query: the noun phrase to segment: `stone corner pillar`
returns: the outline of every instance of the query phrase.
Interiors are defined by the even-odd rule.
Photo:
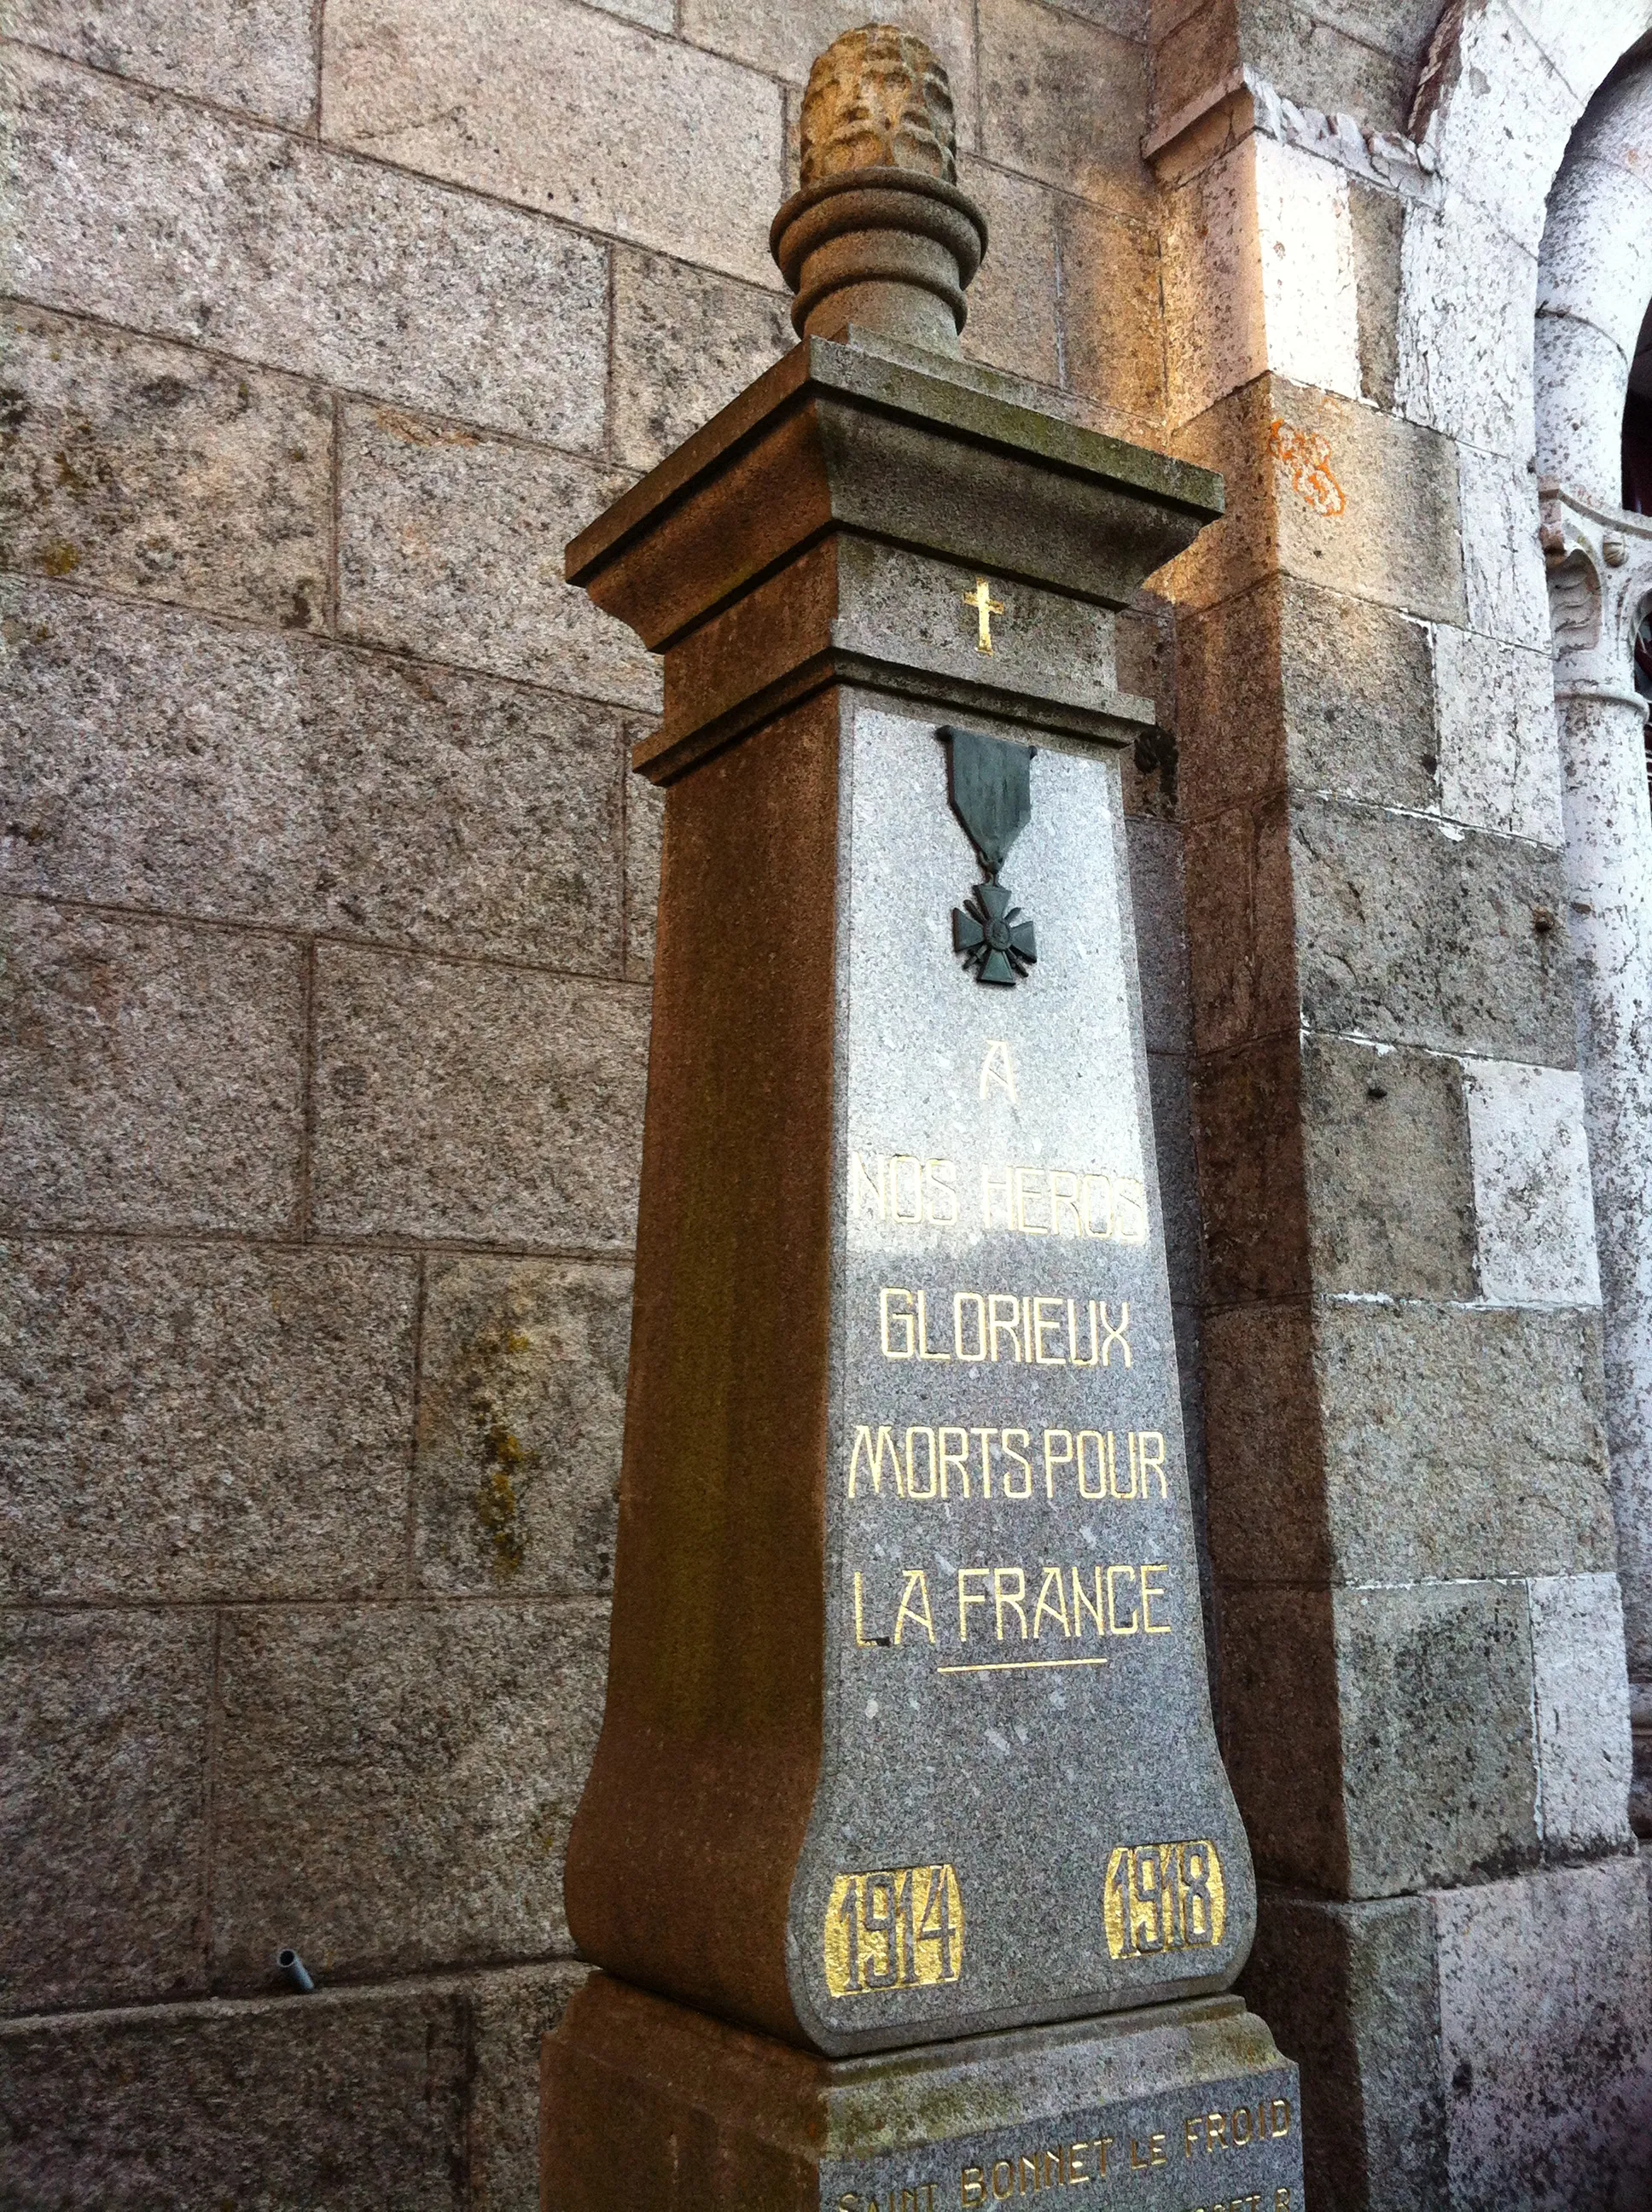
[[[1254,1929],[1254,1880],[1211,1715],[1123,837],[1120,760],[1152,713],[1117,685],[1116,612],[1222,506],[1215,477],[1051,418],[1013,380],[964,367],[955,343],[985,226],[956,187],[945,76],[919,40],[879,27],[844,38],[816,64],[805,110],[804,186],[775,223],[776,253],[799,291],[799,346],[574,541],[568,574],[665,657],[665,719],[635,760],[667,793],[610,1682],[602,1737],[568,1847],[569,1925],[601,1972],[545,2047],[544,2203],[558,2209],[691,2202],[931,2209],[1121,2175],[1148,2212],[1218,2188],[1285,2212],[1302,2203],[1296,2074],[1231,1990]]]

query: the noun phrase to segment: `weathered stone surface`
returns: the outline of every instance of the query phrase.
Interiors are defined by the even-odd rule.
[[[652,659],[631,635],[562,580],[562,547],[629,482],[567,458],[432,424],[389,410],[346,409],[341,443],[340,628],[346,635],[647,709],[659,702],[659,678]]]
[[[1536,479],[1524,460],[1508,459],[1466,447],[1458,449],[1465,606],[1467,626],[1475,632],[1545,654],[1553,650],[1545,573],[1538,540],[1539,516]]]
[[[325,624],[331,553],[331,404],[326,395],[295,380],[218,361],[188,347],[155,344],[18,306],[5,311],[0,444],[0,561],[6,566],[307,629]]]
[[[1615,1573],[1535,1579],[1529,1584],[1543,1842],[1546,1851],[1555,1856],[1629,1848],[1628,1807],[1631,1775],[1629,1689],[1625,1662],[1623,1607]]]
[[[1409,209],[1405,231],[1395,400],[1400,411],[1477,449],[1475,456],[1507,455],[1522,469],[1534,450],[1534,340],[1537,283],[1536,242],[1514,243],[1504,226],[1449,187],[1440,207]]]
[[[1127,842],[1145,1048],[1151,1053],[1186,1053],[1191,1040],[1182,838],[1175,824],[1137,817],[1127,823]]]
[[[1173,440],[1178,454],[1224,473],[1228,515],[1162,573],[1158,586],[1176,599],[1209,606],[1279,569],[1313,584],[1421,617],[1461,623],[1466,615],[1457,495],[1457,450],[1449,439],[1337,395],[1317,392],[1274,377],[1256,379],[1181,428]]]
[[[259,2207],[259,2212],[458,2212],[466,2202],[466,2081],[471,2059],[463,1990],[440,1983],[216,2004],[154,2006],[103,2016],[21,2023],[0,2034],[0,2165],[9,2192],[34,2212],[75,2212],[92,2203],[112,2212],[142,2212],[161,2204]]]
[[[1313,1027],[1497,1058],[1527,1060],[1562,1069],[1574,1064],[1576,1052],[1562,864],[1543,848],[1407,818],[1305,800],[1293,808],[1291,866],[1297,892],[1302,1013]]]
[[[1062,289],[1057,279],[1058,241],[1064,207],[1045,187],[967,156],[959,164],[959,185],[987,218],[989,249],[968,295],[968,318],[960,342],[964,356],[1053,386],[1062,382],[1063,336],[1058,326]],[[1122,323],[1132,303],[1122,298],[1112,303]],[[1084,273],[1075,255],[1071,280],[1077,286]]]
[[[322,93],[327,134],[339,143],[759,283],[774,283],[766,237],[780,186],[784,112],[780,86],[750,70],[559,0],[546,0],[528,16],[501,0],[455,12],[430,0],[341,0],[326,11]],[[616,159],[620,148],[647,149],[647,158]]]
[[[421,1586],[432,1590],[557,1595],[603,1593],[610,1586],[627,1373],[631,1274],[628,1269],[466,1257],[428,1261],[422,1322],[418,1447],[415,1469],[414,1564]]]
[[[1594,1316],[1363,1302],[1211,1315],[1204,1330],[1211,1447],[1228,1474],[1212,1504],[1211,1542],[1221,1572],[1239,1581],[1374,1583],[1569,1573],[1609,1569],[1615,1558],[1600,1406],[1598,1324]]]
[[[1161,444],[1166,399],[1163,336],[1160,301],[1162,264],[1158,234],[1137,222],[1122,220],[1065,195],[1054,203],[1060,274],[1059,289],[1063,379],[1073,391],[1121,417],[1137,439]],[[1006,261],[1021,256],[1021,239],[1001,229],[995,233]],[[975,296],[993,270],[990,253]],[[1001,357],[1008,367],[1023,365],[1006,351]]]
[[[1146,114],[1145,49],[1112,30],[1034,4],[1034,0],[983,0],[978,10],[982,123],[981,151],[988,160],[1120,211],[1145,214],[1153,199],[1153,180],[1139,152]]]
[[[16,0],[7,18],[10,35],[94,67],[144,81],[166,90],[191,94],[300,130],[312,125],[318,94],[313,20],[309,0],[208,0],[181,12],[161,0]]]
[[[1518,1304],[1593,1305],[1600,1298],[1582,1083],[1575,1072],[1502,1061],[1468,1062],[1464,1075],[1473,1152],[1479,1289],[1484,1298]]]
[[[1398,370],[1397,325],[1400,295],[1402,249],[1408,201],[1351,179],[1349,195],[1356,279],[1361,390],[1364,396],[1385,410],[1393,408]]]
[[[1242,805],[1190,825],[1187,833],[1187,934],[1192,957],[1193,1039],[1200,1052],[1212,1053],[1258,1038],[1291,1034],[1299,1024],[1297,979],[1294,955],[1290,809],[1282,795],[1275,794],[1250,807]]]
[[[211,343],[227,352],[392,400],[590,452],[604,440],[608,258],[603,246],[533,216],[434,185],[380,163],[360,163],[293,136],[270,134],[14,47],[9,62],[18,99],[9,147],[15,171],[12,289],[35,302],[163,335]]]
[[[0,1173],[0,1209],[15,1225],[278,1231],[291,1226],[298,1200],[304,1022],[299,948],[278,939],[96,915],[10,896],[0,900],[0,1089],[7,1139]]]
[[[1438,805],[1428,629],[1370,601],[1323,592],[1289,577],[1273,577],[1202,613],[1183,615],[1178,624],[1181,791],[1187,816],[1194,820],[1290,781],[1296,789],[1425,811]]]
[[[1409,122],[1412,93],[1418,64],[1433,26],[1424,31],[1414,53],[1400,58],[1373,37],[1372,9],[1357,2],[1343,9],[1322,3],[1310,9],[1293,0],[1252,0],[1245,9],[1244,61],[1297,105],[1331,113],[1352,113],[1367,130],[1403,132]]]
[[[1471,2205],[1517,2204],[1534,2212],[1631,2212],[1652,2191],[1652,2057],[1648,2046],[1652,1990],[1643,1876],[1633,1856],[1601,1864],[1448,1892],[1436,1897],[1442,2075],[1449,2087],[1449,2201]]]
[[[601,1703],[607,1613],[598,1602],[558,1605],[489,1601],[367,1608],[240,1609],[226,1620],[222,1663],[224,1716],[216,1805],[212,1935],[215,1981],[243,1990],[267,1985],[274,1946],[294,1942],[319,1980],[471,1960],[544,1957],[568,1948],[560,1884],[566,1835],[595,1741]]]
[[[795,343],[785,296],[664,257],[621,247],[614,254],[613,452],[616,462],[643,471],[657,464],[758,377]],[[972,328],[981,291],[979,283],[970,301]]]
[[[7,1870],[8,1908],[0,1919],[0,2013],[156,2000],[203,1987],[208,1802],[207,1763],[215,1626],[206,1613],[118,1611],[0,1613],[0,1706],[5,1715],[0,1762],[0,1849]],[[9,2197],[17,2182],[0,2136],[0,2193]]]
[[[0,1395],[8,1462],[0,1590],[9,1601],[151,1601],[378,1595],[398,1588],[403,1572],[414,1369],[415,1262],[404,1257],[79,1239],[17,1242],[0,1251],[0,1339],[9,1346]]]
[[[646,981],[653,976],[664,821],[664,793],[647,779],[634,774],[626,778],[624,795],[625,821],[625,975],[632,981]]]
[[[1461,1063],[1448,1057],[1312,1036],[1303,1041],[1303,1110],[1312,1236],[1312,1263],[1315,1291],[1441,1299],[1473,1297],[1475,1291],[1476,1195]]]
[[[1438,737],[1440,804],[1442,813],[1467,824],[1559,846],[1563,842],[1560,769],[1554,707],[1555,671],[1552,653],[1509,646],[1450,626],[1438,625],[1432,631],[1435,696]]]
[[[1435,1928],[1429,1899],[1411,1898],[1351,1905],[1264,1891],[1259,1901],[1259,1934],[1241,1984],[1245,1995],[1296,2056],[1301,2070],[1304,2176],[1309,2202],[1364,2212],[1436,2212],[1448,2203],[1446,2098],[1438,2063],[1438,2005],[1435,1986]]]
[[[573,1963],[527,1968],[478,1978],[471,1986],[469,2004],[474,2072],[470,2082],[466,2132],[469,2155],[467,2212],[535,2212],[539,2200],[539,2069],[541,2039],[558,2026],[569,1999],[588,1978],[588,1968]]]
[[[861,0],[796,0],[783,9],[753,9],[735,0],[682,0],[680,33],[685,40],[799,88],[806,83],[813,60],[842,34],[880,18],[869,16]],[[975,113],[975,27],[969,0],[912,0],[899,11],[899,27],[927,43],[947,70],[961,144],[974,145]]]
[[[464,1238],[467,1241],[628,1250],[633,1239],[648,1020],[647,994],[632,986],[598,986],[550,974],[378,955],[323,945],[317,957],[317,1112],[313,1177],[316,1223],[336,1234]]]
[[[524,957],[613,975],[621,966],[620,786],[630,725],[617,711],[485,678],[99,600],[38,585],[18,594],[8,686],[0,714],[0,807],[20,830],[0,842],[0,883],[17,890],[408,943],[436,951]]]
[[[1365,1898],[1510,1872],[1538,1856],[1531,1645],[1525,1590],[1519,1584],[1467,1581],[1321,1593],[1252,1588],[1227,1590],[1224,1601],[1222,1662],[1228,1763],[1262,1877]]]
[[[1218,1304],[1305,1296],[1309,1289],[1308,1225],[1300,1113],[1301,1074],[1298,1039],[1293,1035],[1270,1039],[1195,1065],[1193,1085],[1193,1131],[1203,1205],[1209,1298]]]

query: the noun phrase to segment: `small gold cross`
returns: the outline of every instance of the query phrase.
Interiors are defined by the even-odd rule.
[[[977,578],[975,592],[961,595],[963,604],[973,608],[978,615],[978,652],[991,654],[994,649],[991,629],[991,617],[1005,613],[1004,606],[992,599],[988,581],[984,578]]]

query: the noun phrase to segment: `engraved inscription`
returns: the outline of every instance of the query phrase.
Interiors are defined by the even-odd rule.
[[[1109,1953],[1114,1960],[1219,1945],[1226,1925],[1226,1895],[1220,1858],[1214,1844],[1206,1839],[1116,1847],[1109,1857],[1103,1891],[1104,1917]]]
[[[835,1997],[957,1982],[961,1976],[965,1940],[964,1908],[957,1875],[951,1864],[943,1864],[838,1875],[832,1887],[823,1926],[823,1958],[828,1987]]]

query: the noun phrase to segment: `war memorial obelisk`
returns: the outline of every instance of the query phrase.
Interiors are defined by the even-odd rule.
[[[802,184],[773,230],[802,343],[573,543],[568,574],[665,657],[665,720],[635,758],[667,798],[612,1645],[604,1727],[568,1850],[568,1916],[595,1974],[544,2049],[543,2200],[548,2212],[683,2207],[937,2212],[1064,2189],[1078,2206],[1293,2212],[1303,2204],[1296,2071],[1231,1990],[1254,1928],[1254,1879],[1210,1711],[1124,848],[1119,753],[1153,717],[1115,683],[1114,612],[1221,507],[1218,478],[1052,416],[1015,381],[966,366],[957,343],[987,228],[957,186],[945,74],[915,38],[877,27],[846,35],[816,62],[802,115]]]

